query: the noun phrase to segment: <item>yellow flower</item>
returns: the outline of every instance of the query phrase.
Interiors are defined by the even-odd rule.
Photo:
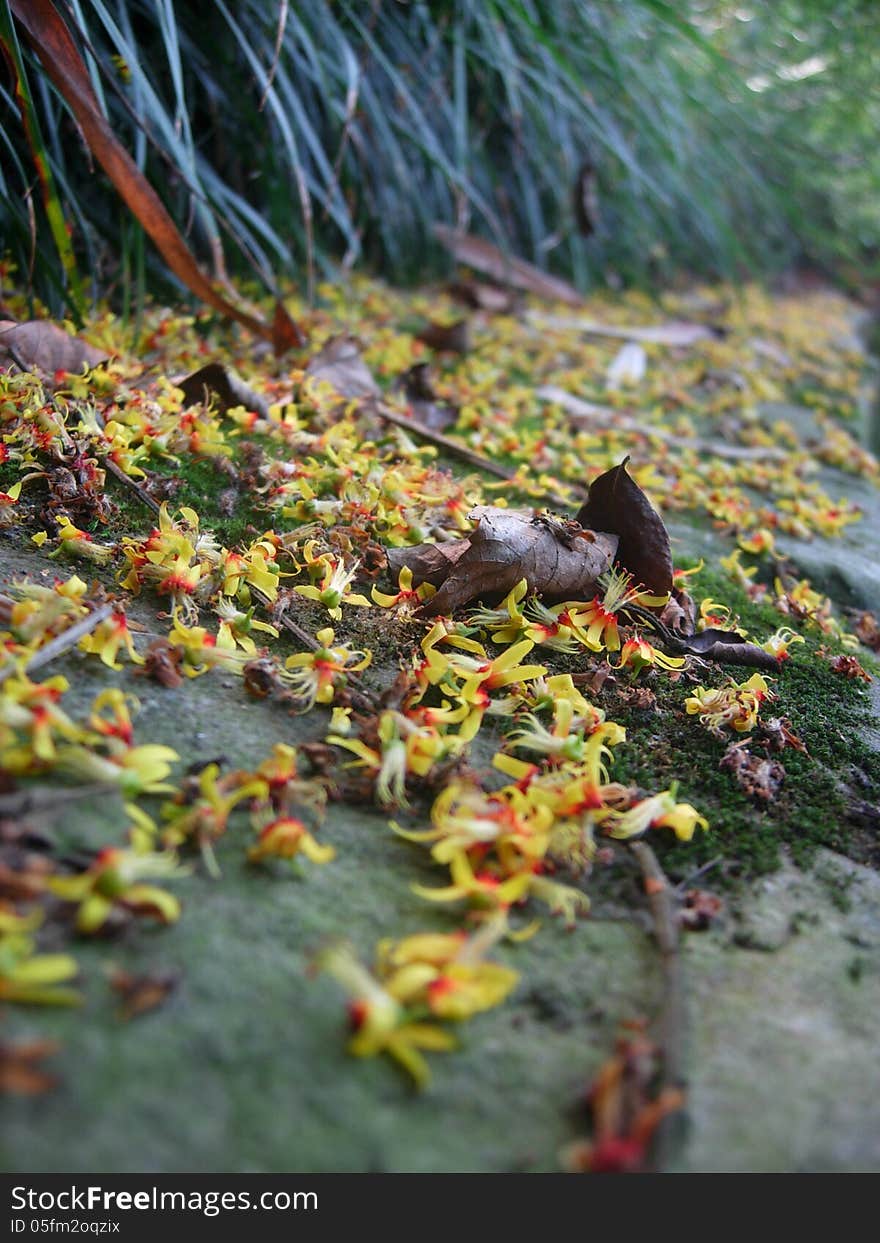
[[[428,583],[423,583],[417,588],[413,588],[413,577],[412,570],[405,565],[400,571],[398,579],[399,589],[397,593],[393,595],[381,592],[378,587],[372,586],[371,595],[373,602],[382,607],[393,607],[404,605],[414,608],[434,594],[436,589]]]
[[[371,607],[370,601],[364,596],[350,591],[349,587],[359,568],[359,562],[355,562],[350,569],[346,569],[344,563],[326,553],[311,564],[322,563],[322,578],[317,586],[297,586],[293,589],[300,595],[318,602],[324,606],[334,620],[339,620],[342,615],[341,603],[346,603],[364,607]]]
[[[209,873],[216,877],[219,873],[213,848],[216,841],[225,833],[231,812],[238,803],[249,797],[265,797],[269,790],[264,780],[256,778],[236,786],[236,775],[218,781],[219,769],[218,764],[207,764],[198,776],[197,791],[184,787],[174,801],[163,804],[162,817],[168,823],[163,835],[166,845],[176,847],[190,841],[200,850]]]
[[[723,688],[709,689],[699,686],[684,703],[688,715],[698,715],[701,723],[711,732],[720,736],[726,726],[740,733],[750,731],[757,721],[761,703],[766,699],[772,700],[774,696],[762,675],[758,673],[739,685],[731,678]]]
[[[775,552],[775,540],[772,532],[765,528],[760,528],[747,536],[741,534],[737,540],[739,548],[746,552],[756,555]]]
[[[757,566],[746,568],[741,565],[741,551],[738,547],[727,557],[720,558],[720,564],[740,586],[747,590],[753,586],[752,579],[757,575]]]
[[[221,621],[216,643],[219,650],[226,651],[237,646],[250,655],[257,653],[257,645],[252,635],[254,631],[268,634],[277,639],[279,631],[273,626],[253,618],[253,606],[245,612],[240,611],[229,601],[222,598],[215,604],[215,610]]]
[[[669,598],[652,596],[632,586],[631,576],[613,569],[599,580],[604,587],[604,594],[601,601],[597,595],[588,605],[568,603],[559,614],[559,620],[570,627],[584,645],[593,651],[619,651],[621,646],[618,624],[618,614],[629,604],[638,604],[650,607],[658,607],[666,603]]]
[[[472,611],[468,618],[469,625],[482,627],[490,631],[494,642],[505,644],[512,643],[519,635],[524,637],[529,625],[521,605],[528,592],[528,584],[525,577],[513,587],[499,607],[495,609],[482,608]]]
[[[221,625],[216,637],[205,628],[197,625],[186,625],[175,612],[171,630],[168,637],[169,646],[182,650],[183,656],[182,670],[187,677],[195,678],[215,667],[223,667],[240,676],[249,658],[249,652],[238,649],[235,638],[230,629]]]
[[[298,771],[298,760],[296,748],[284,743],[276,743],[269,757],[258,766],[253,774],[245,773],[235,774],[240,781],[249,782],[255,777],[265,783],[266,797],[275,812],[288,811],[293,803],[308,806],[314,815],[321,816],[326,802],[327,790],[319,780],[301,777]]]
[[[332,846],[319,844],[301,819],[288,815],[270,818],[264,823],[255,822],[260,829],[258,842],[248,850],[248,858],[254,862],[274,857],[292,860],[301,853],[313,863],[324,864],[333,860],[337,853]]]
[[[83,936],[99,932],[114,914],[146,916],[165,924],[174,923],[180,916],[180,905],[176,898],[155,886],[141,883],[142,879],[155,877],[172,878],[187,874],[173,854],[138,853],[115,848],[108,848],[101,851],[87,871],[73,877],[50,878],[48,886],[58,897],[77,904],[76,928]]]
[[[612,722],[596,721],[591,713],[584,729],[575,715],[575,706],[570,700],[560,699],[554,703],[554,722],[552,730],[548,730],[534,714],[530,713],[521,718],[520,727],[507,736],[506,745],[514,749],[526,749],[548,756],[561,763],[567,761],[580,762],[585,759],[591,746],[594,750],[600,743],[591,743],[591,739],[598,734],[603,742],[613,746],[625,738],[625,732],[622,727]]]
[[[488,937],[478,934],[469,938],[464,933],[444,934],[416,934],[398,942],[384,941],[377,946],[377,973],[385,988],[396,998],[409,1006],[424,1005],[434,1016],[451,1021],[463,1021],[478,1013],[491,1009],[503,1002],[519,981],[517,972],[500,964],[483,961],[483,954],[501,930],[495,926]]]
[[[375,732],[379,747],[368,746],[362,738],[354,739],[332,735],[328,736],[328,742],[350,751],[359,758],[353,763],[372,769],[378,802],[386,807],[393,804],[407,805],[405,789],[408,774],[425,777],[436,763],[457,752],[463,744],[457,735],[445,735],[431,724],[422,724],[401,712],[387,710],[379,716]]]
[[[0,704],[0,763],[14,772],[26,772],[36,765],[56,763],[58,756],[56,737],[73,742],[83,737],[83,731],[71,721],[59,705],[60,698],[69,688],[68,680],[59,675],[38,683],[32,682],[23,672],[5,680]],[[23,746],[18,740],[17,735],[25,735],[29,740]]]
[[[523,870],[511,876],[499,877],[495,872],[483,871],[476,874],[465,851],[458,851],[451,856],[450,863],[451,885],[439,887],[412,886],[412,891],[426,900],[437,902],[454,902],[466,899],[480,909],[497,912],[506,912],[512,904],[525,898],[528,894],[532,878],[531,871]]]
[[[28,1005],[80,1005],[83,997],[77,990],[67,987],[59,987],[62,982],[74,978],[78,973],[77,964],[71,956],[64,954],[35,954],[32,938],[14,934],[0,938],[0,1003],[5,1002]]]
[[[0,490],[0,527],[11,526],[15,520],[15,508],[20,496],[22,482],[18,481],[10,487],[8,491]]]
[[[684,658],[670,656],[655,647],[639,635],[625,641],[620,650],[620,662],[615,667],[609,659],[610,667],[618,669],[631,668],[633,677],[638,676],[644,668],[655,665],[670,670],[682,668],[685,663]]]
[[[172,764],[180,758],[172,748],[158,744],[148,744],[128,748],[110,756],[102,756],[82,746],[66,746],[59,750],[58,763],[60,768],[84,780],[118,787],[127,800],[145,793],[162,793],[172,791],[174,787],[164,784],[164,778],[170,773]]]
[[[772,636],[761,645],[763,650],[774,656],[780,662],[790,659],[789,648],[796,643],[805,643],[805,639],[787,627],[782,626]]]
[[[56,557],[61,555],[85,559],[104,566],[112,559],[115,550],[113,546],[98,543],[91,535],[79,529],[64,514],[57,517],[59,545],[55,552],[49,555]]]
[[[501,845],[511,847],[520,855],[535,859],[546,851],[552,819],[550,809],[531,806],[516,789],[490,794],[474,783],[454,780],[435,799],[431,812],[432,828],[424,831],[408,831],[393,823],[394,832],[408,840],[432,844],[431,856],[440,863],[449,863],[461,853]]]
[[[334,645],[334,631],[329,627],[318,631],[316,637],[321,646],[314,652],[299,653],[287,658],[285,662],[285,672],[280,676],[304,702],[303,711],[309,710],[316,703],[331,704],[336,692],[347,684],[347,673],[360,671],[369,666],[373,653],[350,649],[342,644]]]
[[[81,651],[98,655],[103,663],[110,668],[117,670],[123,667],[117,661],[117,656],[121,647],[125,647],[129,660],[142,666],[146,661],[139,655],[134,647],[125,612],[121,609],[117,609],[107,618],[102,621],[92,632],[81,639],[78,645]]]
[[[603,828],[612,838],[625,839],[640,836],[650,828],[670,827],[680,841],[690,841],[693,837],[696,826],[708,831],[708,821],[689,804],[676,802],[674,788],[640,801],[626,812],[612,812],[603,824]]]
[[[335,945],[327,948],[316,959],[315,968],[329,972],[343,987],[349,995],[349,1020],[353,1034],[348,1044],[348,1051],[355,1057],[370,1057],[385,1053],[397,1062],[411,1076],[417,1087],[425,1086],[430,1076],[428,1065],[421,1051],[448,1051],[456,1046],[454,1038],[437,1025],[413,1020],[403,1005],[356,959],[349,946]]]

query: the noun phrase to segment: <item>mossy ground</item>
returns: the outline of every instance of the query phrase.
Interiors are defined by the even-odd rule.
[[[379,937],[459,927],[459,912],[427,905],[411,892],[412,884],[441,885],[446,875],[419,847],[396,839],[378,808],[332,803],[323,835],[339,852],[332,866],[295,872],[278,863],[259,871],[244,859],[252,835],[239,811],[219,845],[220,883],[196,870],[177,884],[185,915],[173,931],[130,930],[118,940],[75,942],[90,1011],[13,1015],[14,1035],[48,1034],[63,1041],[61,1089],[45,1098],[13,1102],[14,1136],[3,1156],[9,1169],[557,1169],[559,1147],[584,1126],[570,1109],[610,1051],[620,1020],[656,1014],[661,985],[639,873],[626,850],[588,877],[593,916],[571,933],[549,919],[534,942],[498,948],[498,958],[521,972],[522,984],[509,1003],[461,1028],[461,1050],[432,1062],[432,1088],[420,1097],[383,1060],[355,1062],[345,1054],[344,1011],[333,981],[308,978],[314,951],[325,939],[345,934],[367,962]],[[813,1024],[824,1017],[814,998],[816,980],[848,1009],[833,1033],[852,1049],[857,1069],[835,1080],[857,1100],[852,1083],[867,1043],[864,1014],[875,985],[872,932],[863,930],[867,873],[878,864],[877,836],[863,812],[880,794],[880,762],[870,743],[877,718],[865,685],[834,673],[819,649],[841,650],[830,637],[809,629],[772,682],[776,698],[761,714],[785,716],[808,750],[780,752],[786,780],[773,800],[758,803],[718,766],[727,745],[685,714],[683,702],[696,683],[748,676],[749,670],[694,669],[681,677],[617,672],[592,696],[609,718],[627,727],[627,741],[616,747],[610,777],[654,793],[671,785],[706,816],[711,828],[688,845],[651,833],[665,868],[676,884],[711,863],[699,884],[724,894],[734,922],[793,884],[798,900],[784,915],[783,948],[798,975],[782,983]],[[782,968],[761,969],[733,944],[725,922],[685,952],[695,973],[697,1120],[709,1147],[692,1146],[684,1160],[687,1168],[789,1168],[782,1131],[759,1154],[738,1111],[738,1084],[753,1073],[758,1097],[791,1056],[789,1034],[773,1030],[773,999]],[[327,734],[327,710],[292,715],[282,704],[249,699],[238,680],[218,670],[172,690],[69,653],[51,668],[71,679],[70,706],[81,714],[104,685],[138,694],[137,739],[174,745],[182,757],[176,775],[221,757],[229,768],[254,765],[278,742],[317,742]],[[166,488],[172,510],[186,504],[231,549],[278,523],[278,514],[224,466],[244,467],[251,449],[234,438],[230,457],[150,461],[154,482]],[[696,596],[723,600],[749,632],[766,639],[784,620],[771,603],[755,603],[718,564],[733,545],[704,512],[687,513],[669,510],[677,566],[706,563],[690,584]],[[380,694],[417,649],[425,627],[382,610],[347,608],[340,629],[349,645],[373,652],[362,686]],[[4,573],[48,579],[62,567],[119,590],[116,571],[46,558],[29,537],[47,525],[38,484],[27,491],[15,525],[0,535]],[[168,1006],[136,1023],[122,1024],[104,975],[111,961],[132,970],[174,969],[182,979]],[[79,856],[118,838],[126,823],[120,799],[107,797],[97,805],[71,805],[46,825],[60,850]],[[89,525],[97,539],[143,536],[154,520],[131,489],[108,477],[109,521]],[[814,1145],[804,1160],[855,1167],[868,1149],[867,1120],[847,1115],[824,1149]],[[147,590],[126,604],[144,642],[169,627],[164,601]],[[477,359],[492,384],[529,385],[544,345],[527,343],[518,368]],[[486,724],[471,749],[469,764],[489,785],[501,730]],[[311,635],[329,620],[321,606],[296,596],[293,617]],[[552,672],[591,673],[595,659],[540,651]],[[572,452],[580,486],[620,445],[598,445],[588,467]],[[817,965],[827,919],[837,920],[828,983]],[[523,466],[505,420],[505,437],[493,450],[493,459]],[[424,826],[432,792],[412,788],[412,821]],[[45,930],[45,948],[70,948],[63,925],[52,919]],[[780,1108],[798,1117],[802,1085],[792,1076]],[[545,419],[533,410],[514,425],[523,438],[538,435]],[[851,1160],[841,1137],[855,1126],[865,1141]],[[766,1073],[751,1042],[752,1025],[766,1036]],[[272,651],[281,659],[300,645],[283,630]],[[721,1063],[730,1080],[724,1096],[712,1085]],[[470,411],[461,422],[477,432],[486,411]],[[842,407],[848,385],[834,381],[827,390]],[[0,489],[15,482],[17,471],[0,465]],[[830,567],[839,545],[817,540]],[[813,1058],[819,1080],[831,1040]],[[654,702],[636,707],[638,688],[651,690]],[[438,370],[452,384],[457,370],[447,359]],[[817,395],[804,379],[800,396],[814,403]],[[791,861],[813,869],[805,881]],[[850,478],[837,472],[838,495]],[[794,379],[776,394],[791,397]]]

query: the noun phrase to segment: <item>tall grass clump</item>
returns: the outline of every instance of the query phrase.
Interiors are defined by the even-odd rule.
[[[85,59],[103,110],[204,263],[223,281],[227,268],[256,274],[268,288],[284,277],[308,281],[343,266],[368,265],[393,280],[417,280],[440,271],[445,261],[430,233],[433,221],[461,226],[579,283],[664,281],[677,272],[725,276],[771,272],[803,260],[845,273],[877,263],[880,158],[874,138],[880,113],[872,61],[880,31],[880,6],[860,0],[782,0],[774,5],[688,0],[369,0],[208,0],[55,0]],[[64,102],[31,51],[23,48],[22,60],[52,179],[79,258],[95,289],[110,290],[125,304],[166,276],[84,148]],[[0,84],[0,249],[10,254],[41,296],[55,303],[71,279],[57,255],[9,75]],[[601,218],[588,238],[577,229],[571,194],[585,161],[595,167]],[[0,0],[6,25],[13,23],[8,0]]]

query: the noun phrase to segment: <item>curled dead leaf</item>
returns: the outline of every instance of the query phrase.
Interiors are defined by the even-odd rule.
[[[582,164],[575,182],[572,196],[574,213],[578,231],[585,237],[591,237],[598,229],[600,220],[597,171],[591,160],[587,159]]]
[[[90,345],[79,337],[72,335],[50,320],[33,320],[19,323],[0,320],[0,363],[11,361],[23,371],[36,371],[52,377],[59,372],[78,374],[85,368],[93,368],[107,360],[107,353]]]
[[[380,390],[372,374],[362,358],[361,346],[354,337],[343,334],[330,339],[306,366],[306,374],[327,382],[344,398],[363,398],[377,396]]]
[[[779,668],[779,660],[760,647],[745,640],[737,633],[714,628],[709,628],[695,635],[676,637],[674,645],[677,654],[698,656],[704,659],[725,663],[757,668],[777,672]]]
[[[110,978],[110,987],[121,997],[120,1017],[127,1021],[153,1010],[164,1004],[179,984],[179,976],[174,972],[135,974],[116,968]]]
[[[424,361],[414,365],[398,378],[396,385],[402,392],[408,403],[413,416],[422,426],[435,430],[442,431],[458,420],[458,410],[454,405],[439,398],[433,386],[430,365]]]
[[[470,335],[468,319],[462,319],[450,324],[430,323],[416,335],[416,339],[436,351],[463,354],[470,350]]]
[[[180,388],[184,395],[184,408],[201,402],[208,403],[212,395],[216,397],[219,410],[224,411],[231,407],[242,406],[264,418],[268,417],[269,403],[264,396],[255,392],[230,368],[220,363],[215,362],[206,365],[188,376],[174,381],[176,387]]]
[[[4,1042],[0,1043],[0,1092],[23,1096],[41,1095],[54,1089],[59,1081],[56,1076],[45,1071],[40,1065],[42,1061],[58,1052],[61,1046],[53,1040],[38,1039],[13,1044]]]
[[[582,306],[583,299],[576,289],[568,283],[552,276],[521,259],[505,253],[496,246],[481,238],[464,234],[439,223],[433,226],[433,234],[458,262],[488,275],[493,281],[532,293],[548,300],[562,302],[572,306]]]
[[[161,199],[113,131],[96,96],[89,72],[64,21],[50,0],[11,0],[11,8],[27,41],[40,61],[45,72],[71,111],[83,137],[122,199],[152,240],[170,269],[193,293],[224,316],[234,319],[264,339],[272,341],[278,337],[278,329],[225,298],[201,270]]]
[[[576,516],[576,520],[583,528],[615,534],[619,539],[616,554],[617,563],[632,575],[635,582],[655,595],[664,596],[672,592],[673,570],[669,537],[663,522],[643,491],[626,470],[628,455],[620,464],[599,476],[590,484],[588,499]]]
[[[479,524],[461,549],[450,556],[449,545],[429,546],[441,549],[439,556],[451,565],[436,594],[421,607],[423,617],[450,614],[477,597],[484,599],[503,598],[522,578],[527,581],[529,590],[551,601],[588,598],[594,593],[599,576],[609,568],[618,542],[613,536],[583,530],[577,523],[561,521],[546,515],[532,515],[480,505],[468,515]],[[408,565],[416,581],[432,581],[426,577],[416,580],[417,573],[426,567],[425,545],[410,549],[396,549],[394,563]],[[443,567],[441,560],[429,560],[430,569],[438,571]]]

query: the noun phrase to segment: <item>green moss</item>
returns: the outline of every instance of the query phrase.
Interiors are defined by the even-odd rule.
[[[780,846],[785,845],[798,863],[808,863],[819,846],[827,846],[858,859],[865,856],[865,844],[850,810],[850,784],[857,771],[862,799],[875,799],[880,791],[880,758],[861,737],[873,721],[869,698],[862,683],[837,674],[817,651],[822,644],[833,652],[841,649],[837,641],[801,628],[806,643],[792,647],[792,658],[784,663],[773,683],[777,701],[762,709],[762,720],[774,715],[787,718],[793,731],[808,747],[804,754],[789,746],[775,756],[785,767],[785,780],[779,794],[767,803],[758,802],[739,787],[731,774],[718,768],[727,746],[739,735],[716,739],[683,711],[692,684],[654,674],[649,683],[657,697],[657,710],[648,713],[623,706],[612,692],[603,703],[609,716],[627,727],[627,741],[615,750],[614,779],[637,783],[651,793],[678,780],[680,798],[693,803],[710,821],[710,831],[686,846],[660,842],[666,864],[674,875],[684,875],[720,853],[725,857],[727,875],[745,878],[775,869],[780,861]],[[746,630],[757,639],[767,638],[784,620],[771,604],[754,602],[722,572],[704,568],[692,589],[698,600],[706,596],[728,603]],[[719,666],[705,671],[705,684],[720,685],[729,675],[740,681],[749,671]]]
[[[173,511],[185,505],[194,508],[199,514],[202,527],[213,531],[224,544],[231,547],[245,540],[248,526],[257,527],[261,531],[272,524],[265,512],[258,509],[245,488],[238,489],[233,475],[226,472],[223,458],[187,458],[180,465],[164,464],[150,469],[153,476],[180,481],[168,505]],[[107,483],[118,508],[112,523],[115,532],[121,535],[143,530],[145,523],[151,523],[149,514],[136,494],[110,478]],[[232,489],[228,508],[222,504],[223,494]]]

